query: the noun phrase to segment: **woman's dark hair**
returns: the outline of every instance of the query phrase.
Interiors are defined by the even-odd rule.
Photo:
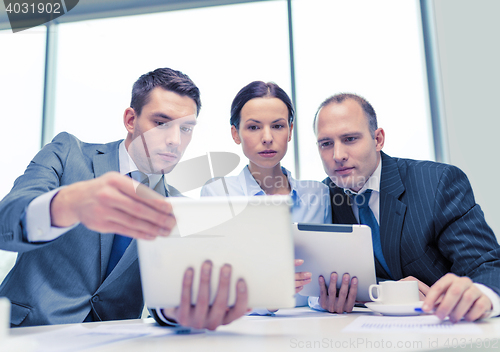
[[[288,111],[288,123],[290,127],[294,119],[294,107],[288,95],[276,83],[270,82],[266,83],[262,81],[254,81],[244,87],[238,92],[233,101],[231,107],[231,111],[230,124],[238,130],[241,118],[240,114],[243,107],[248,101],[255,98],[272,97],[280,99],[287,107]]]

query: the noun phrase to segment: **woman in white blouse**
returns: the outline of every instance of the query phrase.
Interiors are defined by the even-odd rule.
[[[290,195],[293,201],[292,210],[292,222],[320,223],[331,223],[332,219],[328,188],[325,184],[315,181],[300,181],[294,179],[289,171],[279,164],[285,155],[292,136],[294,113],[293,105],[289,97],[277,84],[270,82],[254,81],[242,88],[232,102],[230,123],[233,140],[242,147],[243,151],[249,162],[238,176],[233,176],[215,179],[210,181],[202,188],[201,196],[225,196]],[[297,273],[296,278],[296,292],[300,291],[306,283],[311,282],[310,273]],[[303,261],[297,260],[295,265],[300,265]]]

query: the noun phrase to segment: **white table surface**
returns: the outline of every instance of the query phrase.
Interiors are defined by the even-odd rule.
[[[343,332],[342,330],[360,316],[381,316],[363,308],[355,308],[356,312],[340,315],[318,312],[306,308],[282,309],[274,316],[246,316],[226,326],[222,326],[213,332],[209,331],[193,334],[172,334],[161,336],[151,336],[120,340],[82,350],[95,352],[112,351],[126,352],[131,351],[179,351],[183,352],[198,351],[359,351],[400,351],[433,350],[445,348],[456,351],[482,350],[487,351],[500,351],[500,317],[474,323],[480,329],[480,333],[465,333],[461,334],[409,332],[398,333],[387,331],[378,333],[356,332]],[[37,343],[40,333],[49,334],[69,328],[94,329],[98,327],[117,328],[124,327],[128,324],[152,324],[152,319],[145,320],[131,320],[78,324],[31,327],[11,329],[8,344],[0,345],[0,352],[18,352],[56,351],[57,344]]]

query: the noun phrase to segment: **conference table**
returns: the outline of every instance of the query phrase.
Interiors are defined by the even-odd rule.
[[[94,352],[115,351],[125,352],[132,351],[179,351],[183,352],[196,351],[352,351],[425,351],[434,350],[491,351],[500,350],[500,317],[472,323],[461,321],[455,325],[448,321],[441,322],[434,316],[393,317],[380,315],[366,308],[356,308],[352,314],[331,314],[312,310],[306,307],[289,309],[281,309],[272,316],[246,316],[228,325],[220,327],[215,331],[161,328],[151,318],[143,319],[32,327],[10,329],[9,337],[0,344],[0,352],[90,351]]]

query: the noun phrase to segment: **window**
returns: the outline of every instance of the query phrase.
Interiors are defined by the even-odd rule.
[[[341,1],[337,0],[293,0],[294,41],[299,135],[299,147],[301,179],[321,179],[326,177],[317,150],[312,126],[313,118],[320,103],[333,94],[347,92],[359,94],[371,103],[377,114],[379,127],[383,127],[386,133],[386,142],[383,150],[393,156],[433,160],[434,154],[430,118],[419,6],[417,1],[382,0],[378,1],[364,0]]]
[[[228,151],[240,155],[240,164],[231,174],[238,174],[248,160],[231,138],[229,120],[230,103],[240,88],[254,80],[274,81],[290,94],[291,90],[287,1],[275,0],[150,14],[73,22],[58,25],[58,33],[56,85],[55,134],[66,130],[86,142],[107,142],[124,138],[126,134],[122,120],[123,112],[129,105],[132,85],[140,75],[159,67],[171,67],[187,73],[200,88],[203,105],[193,139],[183,159],[195,158],[210,151]],[[390,155],[434,160],[432,136],[429,113],[419,2],[394,0],[292,0],[297,109],[296,125],[299,146],[300,178],[322,180],[325,176],[319,157],[312,128],[312,121],[318,105],[327,97],[338,92],[353,92],[364,96],[376,109],[380,126],[386,130],[386,143],[384,150]],[[0,31],[2,47],[0,83],[5,125],[0,131],[3,165],[9,165],[9,171],[1,175],[0,194],[5,195],[10,189],[15,178],[22,173],[40,146],[46,29],[42,26],[14,34],[10,30]],[[282,163],[296,175],[292,144]],[[14,257],[0,253],[0,282],[3,277],[2,269],[10,266]],[[200,190],[194,190],[187,195],[196,197]]]
[[[40,148],[43,95],[45,48],[46,27],[40,26],[35,28],[14,34],[9,30],[0,31],[0,41],[2,45],[0,80],[0,94],[2,98],[3,128],[0,128],[0,147],[2,151],[2,165],[8,166],[8,172],[2,172],[0,176],[0,194],[2,198],[9,192],[16,177],[23,173],[32,158]]]
[[[42,26],[14,34],[9,30],[0,31],[0,41],[2,48],[0,78],[0,95],[2,99],[3,124],[0,130],[0,141],[2,170],[9,170],[0,174],[0,197],[3,198],[12,188],[15,178],[22,174],[32,158],[40,148],[44,73],[45,42],[46,32],[45,27]],[[16,258],[16,253],[0,251],[0,283],[14,263]]]
[[[242,87],[254,80],[274,81],[290,94],[290,76],[287,13],[286,1],[269,1],[162,13],[73,23],[59,25],[59,44],[56,117],[56,132],[67,131],[88,142],[107,142],[125,137],[126,133],[122,120],[123,112],[129,105],[132,85],[140,75],[159,67],[169,67],[180,70],[189,75],[200,89],[203,105],[193,139],[184,156],[184,160],[202,155],[210,151],[228,151],[236,153],[241,157],[240,165],[232,172],[238,174],[248,161],[231,137],[229,120],[231,100]],[[291,145],[283,164],[293,172],[293,149]]]

